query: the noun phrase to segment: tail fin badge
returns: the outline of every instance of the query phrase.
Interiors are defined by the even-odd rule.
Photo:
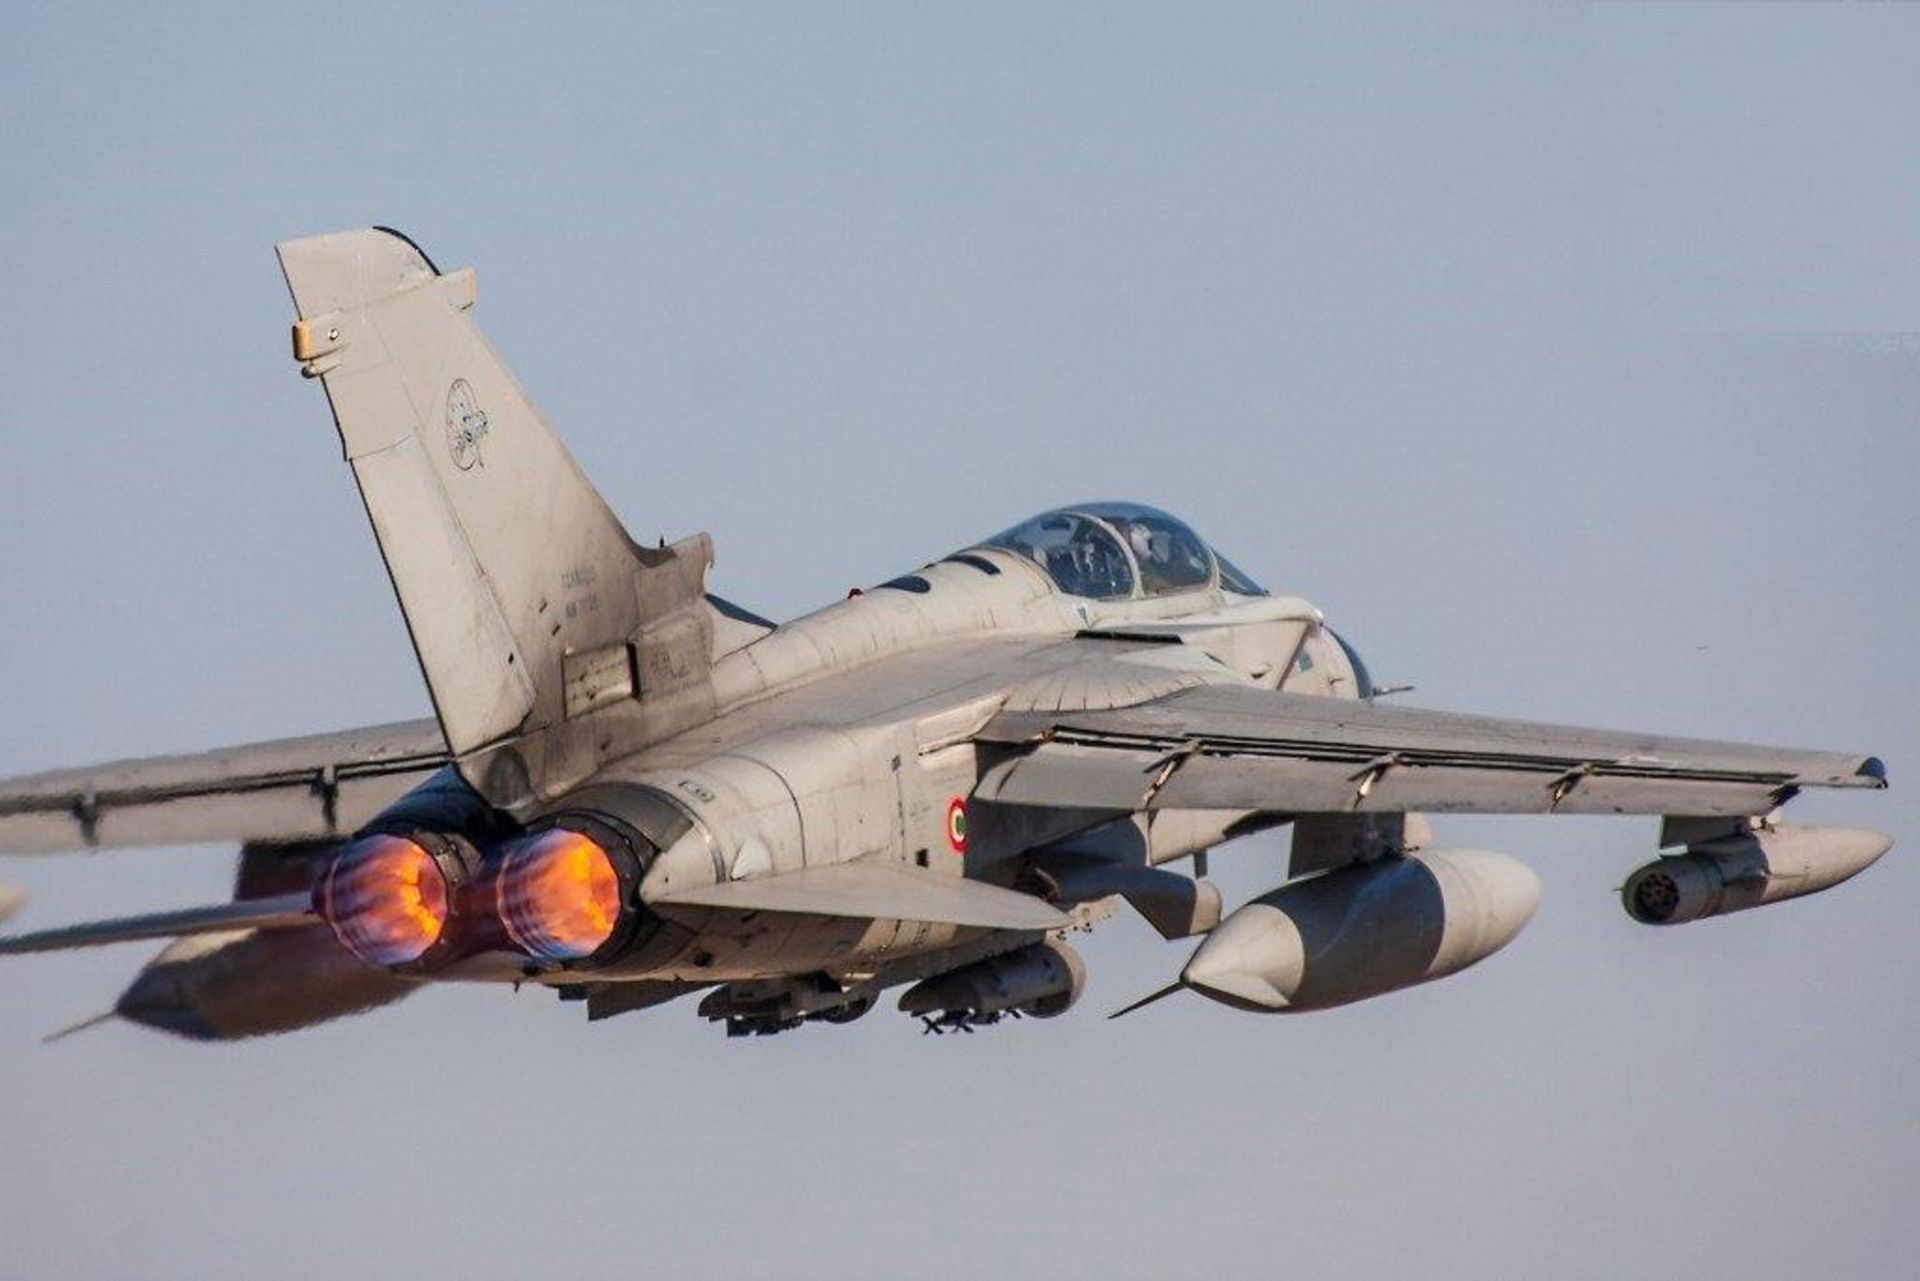
[[[488,415],[479,407],[471,385],[464,379],[457,379],[450,386],[446,403],[446,424],[448,448],[456,469],[467,471],[478,465],[484,467],[480,446],[489,429]]]

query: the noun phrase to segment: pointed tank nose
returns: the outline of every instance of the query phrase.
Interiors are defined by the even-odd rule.
[[[1299,929],[1283,911],[1257,900],[1238,909],[1210,933],[1181,972],[1181,983],[1234,1007],[1257,1012],[1278,1012],[1287,1008],[1304,975],[1306,956]]]
[[[177,975],[164,966],[154,966],[142,972],[116,1001],[115,1013],[125,1020],[153,1029],[194,1040],[207,1041],[218,1039],[218,1032],[191,1003],[190,996]]]

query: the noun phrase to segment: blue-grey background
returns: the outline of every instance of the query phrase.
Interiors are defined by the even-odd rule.
[[[1182,511],[1256,576],[1314,598],[1390,680],[1439,707],[1882,752],[1896,790],[1798,802],[1796,816],[1885,827],[1901,844],[1860,882],[1792,906],[1661,933],[1629,924],[1611,891],[1653,848],[1651,821],[1442,821],[1441,836],[1528,857],[1546,882],[1541,912],[1513,948],[1451,982],[1304,1019],[1258,1019],[1185,998],[1114,1024],[1100,1014],[1167,980],[1187,954],[1127,916],[1091,940],[1088,996],[1068,1018],[936,1041],[885,1009],[855,1026],[731,1044],[679,1005],[599,1025],[538,992],[452,988],[297,1037],[211,1049],[112,1025],[46,1048],[39,1034],[108,1005],[146,947],[10,961],[0,972],[0,1272],[17,1276],[1015,1275],[1890,1276],[1920,1251],[1916,659],[1920,367],[1920,13],[1896,7],[1289,9],[1178,6],[387,9],[7,9],[0,31],[0,773],[424,715],[428,705],[320,394],[290,362],[274,240],[379,221],[407,229],[443,264],[480,267],[482,322],[639,538],[712,531],[719,591],[786,618],[1064,500],[1131,496]],[[0,864],[35,895],[21,926],[223,896],[231,854],[201,849]],[[1231,904],[1275,882],[1285,838],[1269,833],[1214,860]]]

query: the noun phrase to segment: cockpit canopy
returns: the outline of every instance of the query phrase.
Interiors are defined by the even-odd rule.
[[[983,545],[1003,549],[1030,559],[1048,573],[1060,591],[1068,595],[1101,600],[1153,597],[1203,589],[1217,582],[1225,592],[1262,597],[1268,593],[1212,549],[1185,523],[1160,510],[1134,503],[1104,502],[1077,505],[1046,512],[986,540]]]

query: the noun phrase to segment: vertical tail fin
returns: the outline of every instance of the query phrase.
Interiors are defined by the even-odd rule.
[[[701,594],[711,549],[704,535],[660,550],[637,547],[472,320],[476,281],[470,268],[442,275],[410,239],[373,227],[281,243],[276,249],[299,315],[293,349],[305,375],[322,381],[448,743],[471,782],[495,804],[514,806],[578,781],[610,752],[630,750],[698,693],[706,674],[710,636]]]

